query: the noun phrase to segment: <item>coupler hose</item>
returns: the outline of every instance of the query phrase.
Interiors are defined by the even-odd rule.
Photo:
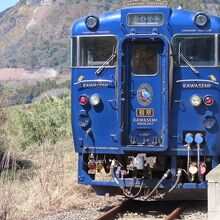
[[[157,184],[149,194],[145,197],[144,198],[145,201],[147,201],[159,187],[163,181],[167,178],[171,171],[169,168]]]
[[[124,186],[120,184],[120,183],[115,174],[115,169],[114,171],[115,165],[114,167],[115,163],[114,161],[113,163],[110,169],[111,169],[111,172],[113,177],[115,181],[122,190],[124,195],[128,198],[133,199],[137,197],[140,193],[143,187],[144,183],[144,179],[143,179],[140,187],[138,191],[135,195],[129,195],[126,191]],[[142,198],[146,201],[150,198],[159,187],[163,181],[167,178],[171,171],[169,168],[164,175],[162,177],[157,184],[149,194],[146,197]],[[173,188],[172,186],[171,190]]]
[[[165,196],[169,193],[173,191],[176,187],[180,180],[180,178],[182,174],[182,169],[178,169],[176,176],[177,176],[176,180],[173,186],[166,192],[160,195],[161,198],[165,198],[163,197]]]
[[[123,185],[121,185],[115,174],[115,172],[114,167],[115,169],[114,163],[115,163],[114,161],[110,169],[112,174],[113,178],[118,185],[122,190],[124,195],[128,198],[133,199],[137,197],[137,195],[138,197],[143,187],[144,183],[144,179],[143,179],[140,187],[138,191],[135,195],[132,195],[131,192],[128,193]]]

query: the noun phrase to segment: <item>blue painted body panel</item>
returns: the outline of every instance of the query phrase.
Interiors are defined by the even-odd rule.
[[[172,130],[172,135],[173,137],[171,142],[174,147],[178,149],[184,148],[183,143],[182,145],[183,140],[182,133],[183,130],[204,130],[203,121],[204,116],[208,110],[209,111],[212,112],[213,116],[216,118],[217,122],[214,128],[210,131],[206,129],[206,143],[204,147],[202,154],[209,155],[213,156],[219,153],[218,149],[220,141],[219,137],[220,137],[219,123],[220,117],[219,107],[220,93],[220,86],[218,85],[212,84],[212,87],[208,89],[183,89],[183,83],[176,83],[173,92],[173,98],[174,100],[172,110],[173,110],[172,119],[176,123],[173,123]],[[190,97],[195,93],[200,95],[203,97],[207,95],[214,96],[216,101],[214,105],[210,107],[204,105],[197,109],[192,107],[189,101]],[[196,78],[193,72],[187,68],[176,68],[174,72],[174,82],[179,80],[190,79]],[[220,78],[219,77],[220,74],[219,67],[214,67],[210,68],[197,68],[200,73],[200,78],[208,80],[208,75],[214,74],[219,82]],[[175,100],[183,100],[180,102],[175,102]]]
[[[93,31],[88,29],[85,24],[85,18],[79,19],[73,26],[71,33],[71,37],[90,36],[94,35],[96,36],[111,35],[116,36],[118,42],[117,59],[117,65],[114,67],[108,67],[103,70],[102,74],[98,75],[95,74],[96,68],[73,67],[71,87],[72,91],[72,125],[75,151],[79,154],[79,183],[101,186],[116,186],[115,182],[92,180],[90,176],[84,171],[82,155],[85,151],[84,146],[86,146],[90,153],[103,154],[117,154],[122,155],[131,152],[150,152],[155,154],[159,153],[172,157],[187,155],[186,147],[184,143],[183,131],[205,131],[205,142],[201,147],[201,156],[213,156],[213,168],[218,162],[220,146],[220,113],[219,109],[220,103],[220,86],[212,82],[210,88],[201,89],[191,88],[184,88],[184,81],[180,80],[198,79],[209,80],[210,75],[216,76],[216,82],[220,82],[220,70],[219,65],[212,67],[198,67],[199,77],[187,66],[183,67],[174,67],[173,72],[173,83],[172,96],[169,96],[170,85],[172,82],[169,77],[170,53],[170,47],[172,43],[172,39],[175,35],[202,34],[219,34],[220,30],[220,17],[210,16],[210,23],[204,28],[198,28],[193,19],[198,12],[179,10],[175,10],[165,7],[136,7],[134,8],[124,8],[118,11],[99,15],[100,25],[98,29]],[[127,134],[127,138],[131,136],[132,132],[136,129],[141,129],[143,126],[138,126],[132,121],[135,117],[135,109],[140,107],[136,99],[136,94],[124,100],[123,91],[130,88],[124,85],[131,85],[133,80],[134,82],[132,90],[137,91],[139,86],[144,83],[150,84],[155,94],[155,99],[149,107],[153,107],[158,123],[149,128],[155,130],[156,134],[161,130],[163,138],[161,146],[146,146],[139,144],[131,146],[124,138],[123,130],[125,125],[129,127]],[[129,51],[130,42],[140,40],[153,39],[159,39],[161,50],[159,57],[160,70],[156,78],[134,76],[124,62],[124,57]],[[139,26],[135,27],[127,25],[127,15],[130,13],[144,13],[162,13],[164,16],[164,23],[160,26]],[[207,95],[212,95],[215,99],[214,106],[208,107],[204,105],[197,109],[191,106],[190,101],[190,97],[194,94],[198,94],[203,97]],[[103,103],[97,108],[90,106],[81,106],[78,101],[80,96],[84,94],[89,97],[95,93],[99,94]],[[92,136],[87,135],[85,131],[79,126],[78,119],[79,114],[85,112],[91,120]],[[215,128],[209,130],[205,129],[203,123],[204,116],[211,113],[216,120]],[[199,184],[195,183],[186,183],[179,185],[179,188],[202,189],[207,187],[206,181]],[[107,85],[102,88],[83,88],[86,83],[91,84],[91,80],[95,83],[99,84],[100,80]],[[165,181],[162,187],[169,188],[173,183],[169,181]],[[191,156],[196,156],[196,146],[192,146]],[[78,82],[79,76],[85,76],[84,82]],[[145,184],[148,185],[154,185],[153,181]],[[126,185],[129,185],[130,180],[126,180]],[[129,120],[130,127],[126,124]],[[175,171],[177,167],[171,167]],[[132,74],[132,78],[127,77]],[[169,110],[169,103],[171,107]]]

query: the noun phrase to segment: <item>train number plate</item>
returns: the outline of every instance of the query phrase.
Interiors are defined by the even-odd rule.
[[[137,108],[136,111],[136,116],[139,117],[153,117],[154,115],[154,109],[150,108]]]

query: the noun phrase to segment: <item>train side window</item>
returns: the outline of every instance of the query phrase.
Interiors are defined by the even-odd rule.
[[[174,54],[175,64],[178,65],[182,66],[186,66],[186,62],[184,61],[182,57],[185,57],[187,61],[189,61],[191,65],[198,66],[214,66],[215,64],[215,39],[214,35],[204,35],[194,36],[186,35],[184,36],[178,36],[174,37],[173,42]]]
[[[133,74],[138,75],[155,75],[158,71],[158,64],[157,66],[158,60],[158,45],[152,43],[140,42],[142,43],[138,42],[132,45],[132,50],[131,67]]]
[[[117,43],[117,41],[116,37],[110,36],[101,36],[96,37],[81,37],[80,40],[80,66],[101,66],[115,51]],[[114,60],[113,60],[107,65],[110,66],[114,66],[115,64]]]
[[[72,44],[71,47],[71,66],[73,67],[77,66],[77,38],[75,37],[73,37],[71,43]]]

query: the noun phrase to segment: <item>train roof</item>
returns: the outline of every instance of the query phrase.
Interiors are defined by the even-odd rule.
[[[120,35],[120,33],[128,33],[135,29],[139,33],[148,33],[152,31],[152,28],[155,28],[155,26],[150,26],[132,27],[128,27],[126,24],[127,15],[134,13],[161,13],[164,17],[164,21],[163,25],[157,27],[162,34],[164,29],[168,30],[171,36],[177,34],[184,34],[202,33],[206,34],[211,33],[220,33],[220,17],[215,16],[207,14],[209,21],[208,25],[204,27],[198,27],[195,22],[195,17],[199,12],[180,9],[172,9],[168,7],[150,7],[142,6],[140,7],[127,7],[116,11],[103,13],[98,15],[99,21],[99,29],[91,30],[86,27],[85,22],[86,17],[78,19],[74,24],[71,31],[72,36],[81,35],[116,35]]]

